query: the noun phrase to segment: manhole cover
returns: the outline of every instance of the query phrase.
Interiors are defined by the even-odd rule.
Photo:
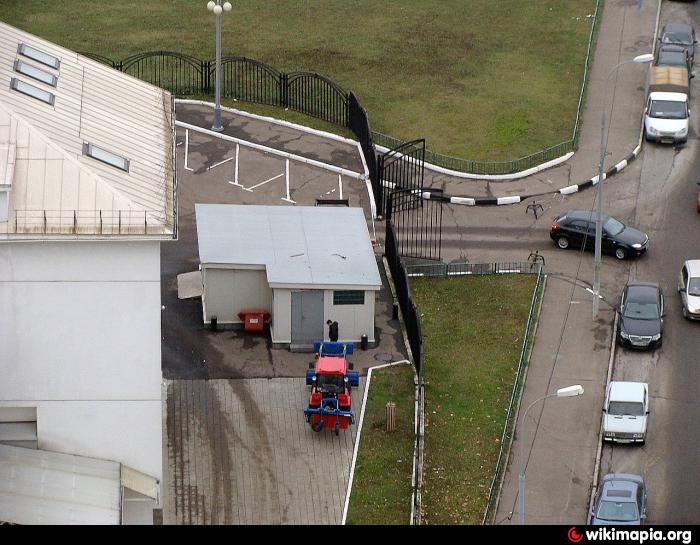
[[[390,362],[394,360],[393,354],[387,353],[378,353],[374,355],[374,359],[377,361],[386,362]]]

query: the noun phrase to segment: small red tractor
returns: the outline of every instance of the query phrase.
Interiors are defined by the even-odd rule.
[[[322,342],[314,342],[315,362],[309,363],[309,369],[306,374],[306,384],[311,386],[308,407],[303,410],[306,420],[314,431],[319,432],[325,428],[333,429],[337,436],[340,429],[347,429],[349,425],[355,422],[354,415],[351,409],[351,388],[359,386],[359,373],[352,371],[353,367],[347,360],[347,355],[354,353],[352,343]]]

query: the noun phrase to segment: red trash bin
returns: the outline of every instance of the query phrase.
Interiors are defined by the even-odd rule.
[[[256,309],[243,309],[238,314],[239,319],[244,322],[244,332],[262,332],[264,329],[264,324],[268,321],[271,316],[270,313],[264,310]]]

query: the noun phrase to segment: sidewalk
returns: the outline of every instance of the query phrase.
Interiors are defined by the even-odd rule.
[[[535,404],[527,416],[524,436],[518,428],[508,462],[495,524],[518,523],[518,482],[520,441],[525,440],[526,478],[526,522],[532,524],[585,524],[597,448],[599,423],[608,363],[614,314],[611,308],[601,305],[601,322],[593,323],[590,297],[577,287],[570,305],[572,285],[551,276],[548,280],[535,344],[520,407],[523,412],[533,401],[562,387],[582,384],[586,392],[579,398],[551,399]],[[492,187],[494,192],[531,192],[538,187],[561,187],[595,175],[598,161],[601,99],[607,74],[618,63],[651,50],[658,7],[657,1],[646,1],[639,10],[634,2],[605,4],[588,93],[580,149],[566,165],[520,181]],[[636,146],[639,135],[646,69],[629,65],[620,69],[607,89],[613,100],[607,165],[612,166]]]

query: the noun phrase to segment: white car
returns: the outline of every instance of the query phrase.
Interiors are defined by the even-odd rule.
[[[687,319],[693,319],[700,320],[700,259],[695,260],[689,260],[685,262],[679,275],[678,288],[681,298],[683,316]]]
[[[647,383],[612,381],[607,387],[604,407],[603,436],[605,441],[621,443],[635,443],[644,444],[646,437],[648,414],[649,416],[648,387]]]

